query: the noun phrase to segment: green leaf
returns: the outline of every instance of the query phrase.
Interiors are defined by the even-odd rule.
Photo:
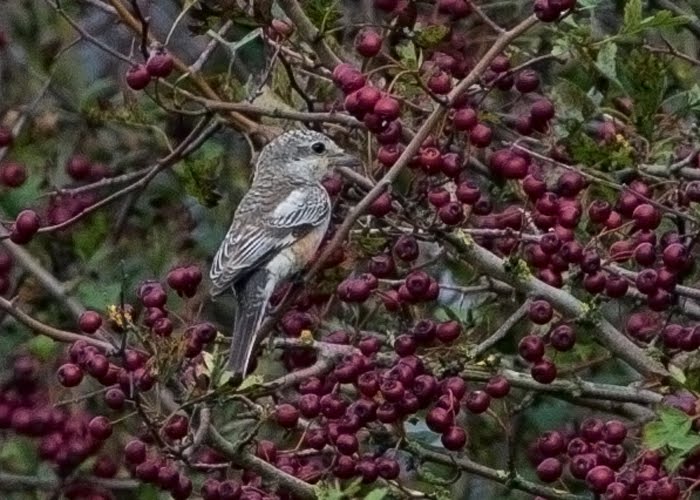
[[[27,473],[31,472],[36,461],[36,454],[35,449],[31,442],[22,438],[13,438],[4,442],[0,450],[0,463],[5,470],[16,473]]]
[[[217,205],[222,196],[217,192],[219,170],[222,164],[224,152],[222,148],[214,144],[202,148],[194,155],[185,160],[185,168],[179,173],[179,177],[187,193],[196,199],[201,204],[208,208],[212,208]]]
[[[395,49],[400,61],[404,66],[408,68],[417,69],[417,62],[418,58],[417,55],[416,48],[413,42],[409,41],[397,45]]]
[[[382,500],[386,496],[388,492],[388,488],[377,488],[379,489],[375,489],[365,496],[365,500]]]
[[[244,389],[262,384],[265,381],[261,375],[250,375],[244,379],[237,389],[238,391],[242,391]],[[232,374],[230,372],[226,372],[230,378]]]
[[[431,25],[427,27],[417,30],[415,41],[416,45],[423,48],[432,48],[438,45],[449,34],[450,28],[446,25]]]
[[[559,79],[553,89],[552,94],[556,109],[561,110],[559,111],[560,117],[567,119],[573,119],[581,122],[592,116],[596,111],[596,105],[588,94],[582,89],[569,80]]]
[[[679,92],[667,98],[662,104],[662,105],[667,112],[674,115],[687,116],[692,113],[700,112],[700,87],[698,84],[694,84],[689,90]]]
[[[677,444],[690,437],[688,434],[692,427],[692,419],[685,413],[677,409],[670,407],[664,407],[659,412],[659,420],[654,421],[647,424],[644,429],[644,442],[647,447],[653,450],[659,449],[667,446],[672,447],[671,444]]]
[[[618,79],[617,70],[617,64],[616,60],[617,56],[617,45],[609,42],[603,45],[599,51],[596,60],[595,65],[598,70],[613,83],[621,88],[623,86]]]
[[[106,310],[108,305],[117,303],[119,299],[121,288],[121,282],[108,282],[84,281],[78,286],[76,292],[78,298],[86,308],[97,310]]]
[[[668,446],[670,447],[687,453],[691,451],[698,446],[700,446],[700,435],[694,434],[684,435],[679,439],[675,437],[668,441]]]
[[[652,16],[641,19],[641,11],[638,19],[635,14],[630,13],[630,24],[627,23],[627,5],[625,11],[625,22],[620,32],[623,35],[634,35],[646,30],[664,28],[676,28],[686,24],[690,21],[690,16],[678,16],[667,10],[661,10],[657,12]],[[635,0],[629,3],[635,3]]]
[[[45,361],[49,361],[54,354],[57,343],[51,338],[44,336],[33,336],[27,343],[27,347],[30,352],[40,360]]]
[[[634,31],[638,31],[642,20],[642,4],[641,0],[627,0],[624,9],[623,25],[621,32],[625,33],[629,33]]]
[[[91,218],[88,224],[80,226],[78,230],[73,232],[73,242],[76,252],[85,263],[101,248],[100,244],[110,231],[106,212],[96,212]]]
[[[664,458],[664,468],[668,469],[671,472],[675,471],[685,460],[685,454],[681,452],[675,452],[668,455]]]

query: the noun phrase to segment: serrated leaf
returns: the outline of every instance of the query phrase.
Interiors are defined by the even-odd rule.
[[[689,90],[679,92],[669,97],[662,103],[662,107],[669,113],[675,115],[686,116],[692,113],[700,111],[700,87],[698,84],[694,84]]]
[[[601,48],[598,53],[595,64],[596,68],[606,77],[620,88],[623,88],[618,78],[617,71],[617,45],[613,43],[606,43]]]
[[[642,4],[641,0],[627,0],[624,9],[623,25],[621,31],[624,33],[629,33],[638,30],[642,20]]]
[[[431,25],[418,31],[414,41],[419,47],[426,48],[432,48],[438,45],[450,33],[450,28],[446,25]]]
[[[666,456],[664,459],[664,468],[672,472],[676,470],[685,460],[685,454],[681,452],[676,452]]]
[[[670,447],[687,453],[691,451],[698,446],[700,446],[700,435],[695,434],[683,435],[680,439],[674,437],[673,439],[669,440],[668,445]]]
[[[396,46],[395,50],[402,64],[408,68],[417,68],[417,55],[416,48],[413,42],[407,41]]]
[[[237,389],[238,391],[261,384],[265,381],[261,375],[250,375],[244,379],[240,385]],[[231,372],[224,372],[228,373],[229,379],[231,376]]]
[[[692,419],[685,413],[677,409],[670,407],[664,407],[659,412],[659,420],[648,423],[644,428],[643,440],[646,446],[653,450],[669,446],[673,443],[678,443],[688,438],[688,433],[692,426]]]
[[[652,15],[641,20],[641,11],[639,19],[632,19],[629,25],[625,22],[619,34],[628,35],[633,35],[649,29],[670,28],[674,28],[682,26],[688,23],[691,17],[687,16],[678,16],[667,10],[661,10]],[[627,15],[627,6],[625,12]]]
[[[581,122],[593,115],[596,111],[596,105],[587,93],[569,80],[559,79],[553,89],[552,96],[557,109],[562,113],[564,118],[574,119]]]

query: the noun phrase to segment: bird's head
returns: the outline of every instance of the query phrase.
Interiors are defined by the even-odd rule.
[[[360,160],[355,156],[348,153],[327,136],[321,133],[310,130],[294,130],[283,134],[273,140],[263,148],[258,159],[256,169],[256,175],[264,172],[272,175],[289,174],[301,179],[320,180],[332,169],[343,166],[354,168],[361,164]]]

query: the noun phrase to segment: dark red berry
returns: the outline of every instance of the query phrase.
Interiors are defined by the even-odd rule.
[[[126,77],[126,82],[129,87],[134,90],[142,90],[149,84],[151,79],[151,75],[144,64],[140,64],[131,67],[127,72]]]

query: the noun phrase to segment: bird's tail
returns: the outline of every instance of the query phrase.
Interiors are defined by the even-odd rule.
[[[245,377],[254,351],[259,342],[256,334],[262,322],[267,306],[268,299],[266,289],[268,273],[265,269],[261,269],[251,275],[236,293],[237,309],[234,324],[228,366],[235,376]]]

